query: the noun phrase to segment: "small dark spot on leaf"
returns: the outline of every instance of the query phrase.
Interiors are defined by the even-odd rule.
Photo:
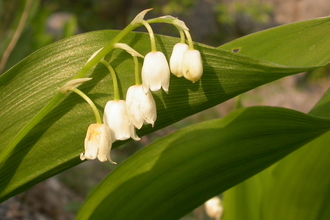
[[[232,51],[232,52],[237,53],[240,51],[240,48],[234,48]]]

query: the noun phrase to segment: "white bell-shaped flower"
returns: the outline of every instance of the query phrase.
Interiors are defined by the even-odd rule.
[[[150,88],[151,91],[158,91],[162,87],[165,92],[168,92],[170,75],[170,70],[165,56],[162,52],[158,51],[154,52],[149,52],[145,57],[142,68],[142,78],[143,84],[142,82],[143,90],[146,94]]]
[[[108,101],[105,107],[104,112],[103,120],[105,124],[109,127],[113,136],[115,140],[125,140],[131,138],[135,140],[140,140],[140,139],[136,134],[134,127],[130,120],[127,110],[126,102],[123,100],[115,100],[111,101]]]
[[[97,158],[102,162],[108,161],[113,164],[117,164],[111,159],[110,154],[110,152],[112,145],[113,140],[112,140],[110,128],[104,124],[91,124],[88,128],[86,136],[84,145],[85,147],[85,152],[80,154],[80,159],[83,160],[87,159],[89,160],[93,160]]]
[[[182,77],[183,76],[182,69],[182,63],[183,55],[188,49],[188,45],[184,43],[178,43],[174,45],[172,53],[170,59],[170,69],[173,74],[178,77]]]
[[[194,83],[200,79],[203,73],[203,68],[201,56],[200,52],[198,50],[190,49],[184,53],[182,61],[182,66],[183,76]]]
[[[223,207],[221,203],[221,199],[217,196],[210,199],[204,203],[205,209],[206,214],[212,219],[221,219],[221,217],[223,213]]]
[[[140,129],[144,123],[151,124],[153,127],[155,121],[157,117],[156,106],[154,99],[150,91],[147,91],[147,93],[144,93],[142,86],[143,85],[135,85],[130,87],[127,91],[126,98],[127,109],[132,123],[136,128]]]

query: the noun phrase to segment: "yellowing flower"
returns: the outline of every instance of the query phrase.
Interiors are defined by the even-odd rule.
[[[157,51],[155,52],[150,52],[146,55],[143,63],[142,72],[142,78],[143,84],[142,82],[143,90],[146,94],[150,88],[151,91],[158,91],[162,87],[165,92],[168,92],[170,75],[170,71],[165,55],[161,52]]]
[[[182,61],[182,66],[183,76],[194,83],[200,79],[203,73],[203,68],[201,56],[200,52],[197,50],[193,50],[189,49],[184,53]]]
[[[140,140],[140,138],[136,135],[135,131],[134,126],[131,122],[127,111],[126,102],[123,100],[115,100],[111,101],[108,101],[105,107],[103,120],[105,124],[109,127],[113,136],[115,140],[125,140],[131,138],[135,140]]]
[[[183,76],[182,69],[182,63],[183,55],[188,49],[188,45],[184,43],[177,43],[173,48],[172,54],[170,58],[170,69],[173,74],[178,77],[182,77]]]
[[[108,161],[112,163],[113,164],[117,164],[111,159],[110,155],[110,151],[112,146],[113,139],[112,141],[111,133],[110,129],[104,124],[92,124],[88,127],[87,134],[85,140],[85,152],[80,154],[80,159],[83,160],[87,159],[89,160],[93,160],[97,158],[102,162]]]
[[[150,124],[153,126],[156,119],[157,118],[156,105],[152,95],[150,91],[148,91],[145,94],[141,85],[135,85],[130,87],[129,87],[128,91],[127,89],[126,100],[127,108],[130,119],[132,123],[136,128],[140,129],[144,123]]]

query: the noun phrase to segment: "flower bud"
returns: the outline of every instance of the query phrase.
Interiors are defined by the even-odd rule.
[[[140,129],[144,123],[150,124],[153,126],[156,119],[157,118],[156,105],[152,95],[150,91],[148,91],[145,94],[141,85],[135,85],[130,87],[127,91],[126,98],[127,108],[130,119],[132,123],[136,128]]]
[[[184,53],[182,61],[182,66],[183,76],[194,83],[200,79],[203,73],[203,68],[201,56],[200,52],[197,50],[193,50],[189,49]]]
[[[221,203],[221,201],[219,197],[214,197],[205,202],[205,205],[204,203],[206,213],[210,218],[215,219],[221,219],[221,217],[223,213],[223,207]]]
[[[112,163],[113,164],[117,164],[111,159],[110,155],[110,151],[112,146],[112,142],[111,132],[109,128],[104,124],[92,124],[88,127],[87,134],[85,140],[85,152],[80,155],[80,159],[83,160],[87,159],[89,160],[93,160],[97,158],[102,162],[108,161]]]
[[[184,53],[188,50],[188,45],[184,43],[177,43],[173,48],[172,54],[170,58],[170,69],[173,74],[178,77],[182,77],[183,76],[182,69],[182,61]]]
[[[157,91],[162,87],[165,92],[168,92],[169,85],[170,73],[169,67],[165,56],[162,52],[157,51],[155,52],[150,52],[146,55],[143,63],[142,72],[142,77],[143,85],[142,83],[144,93],[147,93],[149,89],[152,91]]]
[[[115,140],[125,140],[131,138],[135,140],[140,140],[140,138],[136,135],[135,131],[134,126],[131,122],[127,111],[126,102],[123,100],[116,100],[118,101],[112,100],[114,101],[108,101],[105,107],[103,120],[105,124],[109,127],[113,136]]]

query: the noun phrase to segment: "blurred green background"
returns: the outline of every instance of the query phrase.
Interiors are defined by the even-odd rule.
[[[42,47],[54,42],[73,35],[91,31],[107,29],[122,29],[141,11],[148,8],[154,9],[145,16],[149,18],[170,14],[184,21],[190,29],[194,41],[214,46],[218,46],[239,37],[268,28],[287,23],[323,16],[330,15],[330,5],[323,0],[290,0],[286,1],[274,0],[161,0],[152,1],[148,0],[13,0],[0,0],[0,75],[25,57]],[[88,161],[39,184],[28,191],[11,199],[0,205],[0,219],[58,219],[65,220],[73,219],[75,213],[86,196],[115,166],[108,163],[100,163],[96,161]],[[240,97],[190,117],[169,127],[142,138],[142,142],[132,142],[113,150],[113,159],[120,163],[135,152],[158,138],[191,124],[210,119],[222,117],[239,106],[266,105],[281,106],[307,112],[316,102],[329,85],[329,66],[309,73],[305,73],[283,79],[244,94]],[[178,36],[177,30],[166,25],[153,25],[156,33],[167,35]],[[209,219],[201,206],[183,219]],[[142,27],[136,31],[145,31]]]

